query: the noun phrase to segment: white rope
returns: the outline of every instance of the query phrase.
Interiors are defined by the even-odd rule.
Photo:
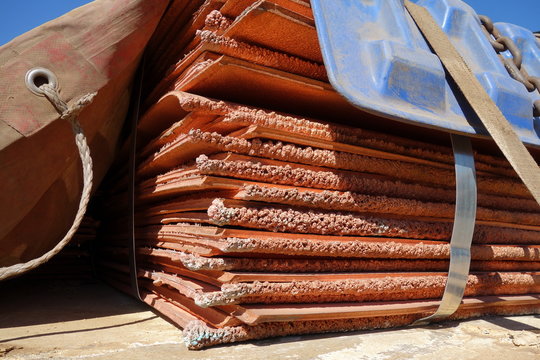
[[[92,164],[92,160],[86,138],[78,120],[78,116],[82,109],[92,101],[96,93],[87,94],[82,97],[74,104],[70,106],[60,99],[57,90],[52,86],[48,84],[43,84],[39,88],[45,96],[55,107],[61,115],[61,119],[70,121],[82,164],[83,172],[83,190],[79,205],[78,211],[71,227],[59,243],[51,250],[39,257],[27,262],[0,268],[0,281],[16,276],[20,275],[45,263],[62,250],[69,242],[79,227],[85,214],[91,193],[93,176]]]

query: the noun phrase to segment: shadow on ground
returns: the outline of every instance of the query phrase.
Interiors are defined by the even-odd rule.
[[[39,280],[22,278],[0,283],[0,309],[0,328],[13,328],[32,325],[49,324],[85,319],[89,319],[147,311],[147,306],[103,284],[97,280]]]

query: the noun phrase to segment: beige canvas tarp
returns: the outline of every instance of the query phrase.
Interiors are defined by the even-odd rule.
[[[37,67],[47,68],[55,74],[58,80],[60,98],[70,105],[85,94],[97,92],[94,101],[82,111],[79,118],[89,143],[94,164],[94,189],[110,165],[115,151],[118,138],[129,104],[131,83],[143,51],[168,5],[168,0],[96,0],[21,36],[0,48],[0,166],[0,266],[6,266],[39,256],[54,246],[70,226],[77,210],[82,184],[81,167],[70,124],[60,118],[59,113],[46,98],[32,93],[25,84],[25,76],[28,70]]]

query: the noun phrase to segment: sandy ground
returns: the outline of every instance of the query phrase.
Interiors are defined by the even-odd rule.
[[[454,322],[420,328],[410,328],[382,331],[327,335],[295,336],[222,346],[199,351],[188,351],[182,343],[181,331],[151,311],[143,304],[103,284],[93,281],[83,282],[56,281],[26,282],[17,281],[0,284],[0,358],[13,359],[175,359],[318,359],[322,360],[347,359],[374,359],[381,360],[404,359],[464,359],[510,360],[515,359],[540,359],[540,316],[492,317],[458,323]]]

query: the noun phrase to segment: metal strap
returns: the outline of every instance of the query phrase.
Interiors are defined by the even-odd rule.
[[[140,114],[140,110],[146,62],[147,48],[145,48],[141,58],[140,63],[135,75],[131,101],[129,112],[127,118],[130,123],[130,135],[128,167],[129,168],[128,177],[128,233],[127,240],[128,252],[129,270],[131,289],[134,296],[143,302],[139,288],[135,228],[135,188],[136,174],[137,156],[136,152],[137,148],[137,133]],[[174,0],[169,0],[168,4],[161,16],[160,20],[154,29],[155,31],[169,10]]]
[[[471,258],[470,251],[475,223],[477,203],[477,190],[474,157],[470,139],[464,136],[451,134],[451,137],[455,161],[456,197],[455,216],[450,244],[450,263],[448,277],[443,297],[438,309],[433,315],[417,320],[413,325],[425,324],[435,320],[448,317],[456,311],[460,304],[467,284]]]
[[[128,228],[128,250],[131,288],[133,295],[142,301],[139,288],[136,249],[135,226],[135,185],[137,137],[137,130],[139,119],[142,88],[142,84],[144,76],[145,57],[144,54],[134,81],[133,97],[130,118],[131,132],[129,160],[128,189],[128,209],[129,213]]]

